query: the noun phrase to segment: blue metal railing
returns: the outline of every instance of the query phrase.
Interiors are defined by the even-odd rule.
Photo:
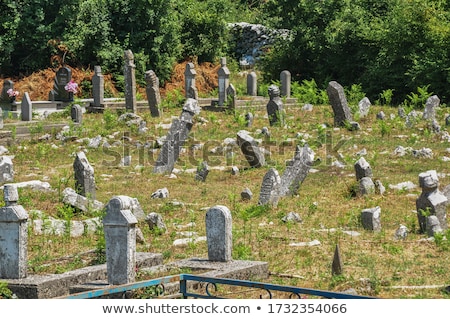
[[[169,276],[127,284],[100,289],[77,293],[62,297],[60,298],[69,299],[87,299],[104,297],[109,295],[129,292],[139,289],[153,287],[155,298],[181,298],[185,299],[189,298],[210,299],[226,299],[215,294],[218,290],[218,284],[223,285],[239,287],[243,287],[262,290],[268,295],[268,299],[272,299],[275,292],[288,293],[290,298],[296,298],[315,297],[331,299],[373,299],[373,297],[334,292],[289,286],[285,286],[251,281],[232,279],[200,276],[188,274],[181,274],[179,275]],[[170,284],[175,285],[179,285],[178,293],[173,295],[166,295],[166,286]],[[204,295],[199,292],[204,285]]]

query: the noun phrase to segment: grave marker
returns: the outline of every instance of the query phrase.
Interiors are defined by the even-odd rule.
[[[137,111],[136,89],[136,85],[135,70],[136,67],[134,63],[134,55],[131,50],[124,50],[124,78],[125,86],[124,88],[125,92],[125,96],[126,110],[132,113],[136,113]]]
[[[253,137],[251,137],[247,131],[242,130],[237,133],[237,143],[245,157],[251,167],[255,167],[256,168],[265,165],[265,158],[259,147]]]
[[[32,112],[32,103],[29,95],[27,91],[26,93],[25,91],[24,96],[21,102],[21,120],[24,121],[32,121],[33,117]]]
[[[94,74],[92,78],[92,82],[93,102],[93,106],[96,107],[102,107],[104,103],[104,77],[102,73],[101,66],[94,66]]]
[[[157,117],[161,116],[161,108],[160,110],[161,99],[159,87],[159,80],[156,74],[153,70],[150,70],[145,72],[145,78],[147,86],[146,87],[146,93],[150,110],[150,111],[152,117]]]
[[[196,79],[195,81],[196,76],[196,72],[194,63],[191,62],[186,64],[185,73],[184,72],[185,80],[185,96],[187,99],[190,98],[198,100],[198,95],[196,85]]]
[[[270,126],[275,126],[277,125],[284,126],[284,114],[283,103],[280,97],[280,92],[279,88],[275,85],[269,85],[268,92],[270,99],[266,107],[269,120]]]
[[[259,198],[258,205],[264,205],[269,204],[274,206],[278,206],[277,205],[279,198],[279,193],[278,189],[280,184],[281,184],[281,180],[280,176],[278,172],[275,168],[270,168],[265,175],[262,182],[260,192]]]
[[[206,232],[208,251],[208,260],[215,262],[227,262],[232,260],[232,216],[230,211],[227,207],[220,205],[209,208],[206,214]]]
[[[222,56],[221,61],[221,67],[218,72],[218,91],[219,95],[218,106],[224,106],[227,102],[227,91],[229,84],[230,71],[229,70],[226,64],[226,58]]]
[[[280,95],[287,98],[290,98],[291,88],[291,73],[287,70],[285,70],[280,73],[280,80],[281,86]]]
[[[65,86],[71,81],[72,77],[72,70],[67,67],[61,67],[56,73],[54,81],[53,89],[51,91],[49,95],[49,101],[58,101],[69,102],[73,101],[73,93],[65,90]]]
[[[92,200],[96,200],[96,186],[94,176],[94,169],[90,164],[84,152],[81,151],[76,154],[75,160],[73,164],[75,183],[75,189],[77,193]]]
[[[327,90],[328,97],[334,113],[334,126],[345,126],[346,123],[352,121],[352,115],[347,102],[343,87],[336,81],[331,81],[328,86],[326,92]]]
[[[252,71],[247,76],[247,95],[253,96],[257,96],[257,77],[256,73]]]
[[[74,104],[71,108],[71,118],[73,122],[81,125],[82,123],[83,112],[81,106],[78,104]]]

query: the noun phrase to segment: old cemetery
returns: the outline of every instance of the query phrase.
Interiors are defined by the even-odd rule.
[[[150,70],[146,74],[146,100],[137,100],[131,52],[125,52],[125,99],[104,100],[101,69],[96,66],[92,99],[72,101],[71,94],[61,97],[58,88],[70,82],[70,74],[64,71],[48,101],[31,101],[23,91],[17,101],[4,100],[0,165],[3,194],[0,213],[0,296],[23,298],[54,298],[108,284],[115,285],[180,273],[204,274],[384,298],[448,298],[450,251],[447,215],[450,178],[450,135],[447,109],[436,96],[431,96],[417,109],[406,103],[400,107],[373,104],[365,98],[349,100],[338,80],[315,92],[327,96],[329,103],[313,105],[302,97],[292,95],[289,71],[285,71],[259,97],[257,73],[231,74],[223,58],[218,76],[218,96],[199,99],[195,79],[195,64],[186,65],[184,97],[180,103],[167,104],[159,91],[157,74]],[[231,298],[259,298],[260,293],[244,295],[231,291]],[[248,91],[240,95],[235,88],[245,82]]]

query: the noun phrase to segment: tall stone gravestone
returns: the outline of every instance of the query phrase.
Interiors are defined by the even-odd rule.
[[[69,92],[65,90],[65,86],[71,81],[72,77],[72,70],[67,67],[62,67],[56,71],[56,75],[54,81],[53,89],[50,91],[49,98],[50,101],[58,101],[69,102],[73,101],[73,93]]]
[[[75,189],[77,193],[85,197],[95,200],[96,198],[96,186],[94,176],[94,169],[90,164],[84,152],[80,151],[76,155],[73,165],[75,181]]]
[[[232,260],[232,216],[230,211],[226,206],[218,205],[212,207],[207,211],[205,220],[206,226],[206,232],[208,251],[208,260],[214,262],[227,262]]]
[[[289,71],[285,70],[280,73],[281,93],[280,93],[282,97],[290,98],[291,88],[291,74]]]
[[[227,89],[229,85],[229,82],[230,72],[227,66],[225,57],[221,57],[221,67],[218,72],[218,91],[219,97],[218,106],[224,106],[227,102]]]
[[[29,92],[25,92],[24,95],[24,96],[21,102],[21,120],[24,121],[32,121],[33,116],[32,115],[32,102],[28,93]]]
[[[190,98],[198,100],[198,92],[196,86],[196,72],[194,63],[191,62],[186,64],[185,73],[184,72],[185,80],[185,96],[186,98]]]
[[[149,70],[145,72],[146,88],[146,93],[150,110],[151,116],[153,117],[157,117],[161,116],[161,112],[160,107],[161,103],[161,99],[159,87],[159,79],[156,74],[153,70]]]
[[[199,114],[200,110],[197,100],[189,98],[186,101],[183,107],[182,113],[178,119],[173,120],[171,127],[167,135],[155,165],[153,172],[156,173],[171,173],[179,156],[181,148],[184,144],[193,125],[193,119],[196,114]]]
[[[250,136],[248,131],[242,130],[237,133],[237,143],[246,159],[250,166],[256,168],[265,165],[265,158],[257,143],[252,136]]]
[[[252,71],[247,76],[247,95],[253,96],[257,96],[257,77],[256,73]]]
[[[262,182],[259,196],[258,205],[265,205],[269,204],[273,206],[277,206],[279,198],[279,185],[281,184],[281,180],[280,176],[278,172],[275,168],[270,168],[265,175]]]
[[[284,116],[285,118],[283,103],[280,97],[280,91],[277,85],[270,85],[268,89],[268,93],[270,99],[266,106],[269,120],[270,126],[284,126]]]
[[[22,206],[17,204],[19,197],[16,185],[8,184],[4,186],[4,195],[5,207],[0,208],[0,255],[1,259],[0,266],[0,279],[19,279],[27,277],[27,249],[28,229],[27,225],[28,221],[28,214]]]
[[[434,96],[430,96],[426,101],[425,108],[423,115],[423,119],[430,120],[432,120],[431,121],[435,119],[436,112],[436,108],[439,107],[440,103],[440,100],[438,96],[436,95],[432,95]]]
[[[352,115],[347,102],[343,87],[339,83],[335,81],[330,81],[326,90],[334,113],[334,126],[345,126],[345,124],[352,121]]]
[[[117,285],[130,283],[135,281],[136,269],[136,227],[138,220],[126,206],[127,199],[120,196],[115,196],[106,204],[106,214],[103,220],[106,251],[106,258],[108,283],[112,285]]]
[[[430,171],[423,172],[419,174],[419,185],[422,189],[422,194],[416,199],[416,209],[421,233],[425,233],[427,229],[427,217],[431,215],[435,215],[439,221],[440,225],[443,230],[447,230],[447,211],[448,199],[439,189],[439,179],[435,170],[428,170]]]
[[[17,111],[16,98],[15,96],[10,96],[8,93],[9,89],[10,90],[14,91],[14,82],[10,80],[4,80],[2,90],[0,94],[0,106],[3,110],[12,111]]]
[[[135,113],[137,112],[136,87],[135,68],[134,59],[134,55],[131,50],[124,50],[124,70],[125,92],[125,97],[126,109],[128,112]]]
[[[93,102],[93,106],[96,107],[102,107],[104,104],[104,77],[100,66],[94,66],[94,74],[92,78],[92,82]]]

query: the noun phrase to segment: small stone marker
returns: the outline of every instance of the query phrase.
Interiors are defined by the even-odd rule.
[[[256,73],[252,71],[247,76],[247,95],[252,96],[257,96],[257,77]]]
[[[206,161],[203,161],[199,166],[197,169],[196,175],[195,176],[195,180],[205,182],[208,174],[209,172],[209,167]]]
[[[14,178],[14,168],[11,157],[9,156],[0,156],[0,184],[3,184],[9,182],[13,182]]]
[[[246,113],[245,118],[245,122],[247,127],[251,127],[253,123],[254,117],[252,113],[251,112],[247,112],[249,113]]]
[[[0,208],[0,254],[1,258],[0,267],[0,278],[7,279],[19,279],[27,277],[27,249],[28,229],[27,225],[28,219],[28,214],[22,206],[17,204],[19,198],[16,184],[6,184],[4,187],[4,195],[5,207]]]
[[[81,151],[76,154],[75,160],[73,164],[75,183],[75,189],[77,193],[90,199],[95,201],[96,195],[96,186],[94,176],[94,168],[90,165],[84,152]]]
[[[375,207],[362,210],[361,215],[361,221],[364,229],[369,230],[376,231],[380,231],[381,229],[381,208],[378,206]]]
[[[326,90],[334,113],[334,125],[340,127],[344,126],[348,122],[352,122],[352,115],[347,102],[343,87],[336,81],[331,81],[328,86]]]
[[[284,126],[284,112],[283,103],[280,97],[280,91],[277,85],[269,85],[268,92],[270,99],[266,107],[269,120],[270,126],[275,126],[277,125]]]
[[[232,216],[230,211],[227,207],[220,205],[209,208],[206,214],[206,232],[208,251],[208,260],[214,262],[227,262],[232,260]]]
[[[334,276],[338,275],[341,275],[343,271],[343,266],[340,251],[340,249],[338,243],[335,247],[334,255],[332,263],[332,275]]]
[[[106,249],[106,257],[108,281],[109,285],[119,285],[134,282],[136,273],[136,226],[138,221],[131,211],[127,209],[120,195],[111,199],[106,206],[106,214],[103,220]]]
[[[152,117],[157,117],[161,116],[161,112],[160,107],[161,103],[161,99],[159,87],[159,80],[156,74],[153,70],[148,70],[145,74],[145,78],[147,86],[146,87],[146,93],[150,111]]]
[[[92,78],[92,82],[93,102],[93,106],[95,107],[99,107],[103,106],[104,102],[104,77],[100,66],[94,66],[94,74]]]
[[[287,98],[290,98],[291,88],[291,73],[287,70],[285,70],[280,73],[280,80],[281,86],[280,95]]]
[[[136,88],[135,68],[134,59],[134,55],[131,50],[124,50],[124,77],[125,85],[124,89],[125,93],[125,99],[126,109],[128,112],[135,113],[137,112]]]
[[[21,102],[21,120],[24,121],[32,121],[33,117],[32,112],[32,103],[29,95],[27,91],[26,93],[25,91],[24,96]]]
[[[247,200],[251,200],[253,196],[253,194],[249,188],[245,188],[241,193],[241,199],[245,201]]]
[[[371,105],[369,98],[365,97],[363,99],[359,101],[358,105],[359,109],[359,114],[362,118],[366,117],[369,113]]]
[[[237,133],[237,142],[250,166],[256,168],[265,165],[265,159],[264,155],[261,151],[255,140],[251,137],[248,131],[242,130]]]
[[[154,212],[152,212],[146,216],[145,221],[148,225],[150,230],[158,229],[160,231],[164,233],[167,231],[167,228],[163,220],[162,215]]]
[[[218,106],[224,106],[227,102],[227,91],[229,84],[230,71],[229,70],[226,64],[226,58],[222,56],[221,61],[221,67],[218,72],[218,91],[219,95]]]
[[[423,115],[423,119],[430,120],[434,120],[435,118],[436,112],[436,108],[439,107],[440,103],[440,100],[438,96],[436,95],[431,95],[426,101],[425,107]]]
[[[82,124],[83,112],[81,106],[78,104],[73,104],[71,107],[71,118],[73,122],[81,125]]]
[[[264,205],[269,204],[275,206],[278,204],[279,196],[279,185],[281,184],[281,180],[280,176],[278,172],[275,168],[270,168],[263,178],[261,186],[259,198],[258,205]]]
[[[368,177],[364,177],[359,180],[359,187],[360,195],[368,195],[375,194],[376,192],[376,188],[375,184],[372,179],[373,178]]]
[[[360,158],[354,165],[355,172],[357,181],[361,180],[364,177],[372,177],[373,175],[372,170],[369,163],[366,161],[364,157],[360,157]]]

